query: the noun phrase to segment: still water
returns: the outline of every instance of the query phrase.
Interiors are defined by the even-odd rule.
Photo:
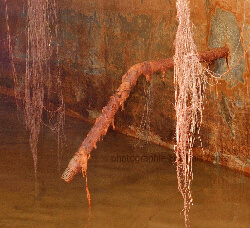
[[[176,168],[175,170],[173,151],[154,145],[149,145],[142,147],[133,147],[137,143],[134,138],[127,137],[116,132],[109,131],[103,141],[98,143],[98,148],[93,151],[88,167],[88,183],[92,199],[92,209],[89,213],[85,189],[85,181],[79,173],[69,185],[59,178],[62,172],[86,135],[92,125],[73,119],[67,119],[66,126],[67,146],[63,154],[62,171],[58,174],[56,152],[57,148],[56,135],[44,126],[39,145],[38,169],[39,185],[39,195],[35,199],[34,184],[34,173],[32,156],[28,144],[28,135],[25,128],[23,119],[14,106],[2,102],[0,108],[0,227],[126,227],[184,227],[184,219],[182,213],[183,202],[180,194],[177,189]],[[192,191],[194,202],[190,212],[191,227],[250,227],[250,197],[249,192],[250,188],[249,177],[236,173],[224,168],[199,161],[194,161],[194,179],[192,185]]]

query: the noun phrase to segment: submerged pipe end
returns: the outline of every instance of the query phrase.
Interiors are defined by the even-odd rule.
[[[62,175],[61,178],[68,183],[70,183],[78,172],[80,172],[81,168],[78,164],[76,160],[73,158],[72,157],[71,161],[70,161],[68,166]]]

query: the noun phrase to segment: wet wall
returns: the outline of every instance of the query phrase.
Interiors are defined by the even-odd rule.
[[[172,57],[174,53],[174,42],[177,26],[175,0],[153,0],[149,1],[141,0],[120,1],[114,0],[64,0],[59,2],[59,38],[52,43],[59,46],[59,55],[63,85],[63,91],[66,107],[73,114],[89,119],[94,119],[101,113],[102,107],[106,105],[110,97],[120,85],[122,76],[133,64],[149,60],[157,60]],[[250,10],[250,2],[241,0],[224,1],[220,0],[204,0],[200,1],[190,0],[191,15],[194,25],[194,36],[199,51],[205,51],[217,47],[228,46],[230,50],[229,60],[219,59],[208,67],[216,73],[215,77],[234,67],[217,82],[210,80],[205,92],[204,113],[203,122],[201,128],[202,150],[198,141],[194,151],[197,158],[224,165],[233,169],[250,173],[248,125],[249,127],[249,94],[248,90],[249,76]],[[133,90],[125,105],[124,110],[117,113],[115,121],[117,128],[124,133],[148,139],[162,145],[170,146],[174,144],[175,136],[175,123],[173,70],[152,76],[152,81],[148,84],[142,76]],[[26,26],[26,6],[23,0],[10,0],[8,9],[10,30],[14,52],[14,59],[21,82],[25,72]],[[1,1],[0,42],[1,47],[0,54],[0,85],[13,89],[6,31],[5,3]],[[146,134],[149,129],[145,123],[150,121],[150,135]]]

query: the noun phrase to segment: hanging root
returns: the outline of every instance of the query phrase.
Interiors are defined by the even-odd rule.
[[[204,86],[205,78],[196,47],[193,40],[192,25],[190,19],[189,0],[177,0],[176,6],[177,8],[177,16],[179,23],[176,36],[175,45],[174,68],[175,99],[176,121],[176,143],[175,147],[177,170],[178,188],[184,200],[184,214],[186,227],[189,226],[188,214],[193,201],[191,191],[191,183],[193,179],[192,165],[194,137],[196,130],[199,129],[202,121],[203,99]]]
[[[57,120],[58,144],[61,144],[63,132],[64,116],[64,105],[62,96],[61,83],[59,71],[59,62],[57,62],[58,72],[54,88],[52,86],[50,64],[51,56],[55,51],[58,56],[58,47],[54,48],[52,44],[53,42],[53,38],[57,38],[58,29],[56,4],[55,0],[27,0],[27,39],[26,62],[26,72],[24,80],[24,90],[25,118],[26,126],[30,133],[30,137],[29,141],[34,163],[35,177],[37,182],[37,147],[40,131],[42,120],[43,112],[46,108],[45,100],[50,98],[50,94],[52,90],[56,92],[58,97],[59,103],[57,111],[49,111],[54,114],[57,113]],[[60,169],[60,163],[61,155],[58,151],[58,169]],[[11,48],[9,52],[12,52]],[[13,53],[12,53],[12,60],[13,58]],[[14,76],[14,81],[16,80]]]

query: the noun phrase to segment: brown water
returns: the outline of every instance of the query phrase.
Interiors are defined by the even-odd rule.
[[[134,139],[115,132],[110,131],[102,142],[97,145],[98,149],[92,152],[92,156],[89,161],[88,172],[88,182],[91,193],[93,206],[90,215],[88,211],[88,206],[85,189],[85,182],[79,173],[70,185],[61,180],[57,170],[56,147],[56,135],[44,127],[39,148],[38,172],[40,189],[39,196],[35,200],[33,162],[28,143],[28,137],[22,117],[18,118],[15,106],[11,107],[2,102],[0,106],[0,216],[0,227],[134,227],[184,227],[184,219],[182,213],[183,202],[180,194],[177,189],[177,183],[173,152],[164,148],[154,145],[136,149],[132,146],[135,144]],[[194,161],[194,180],[192,186],[192,191],[194,203],[190,213],[191,227],[250,227],[250,199],[249,192],[250,188],[249,177],[226,169],[199,161]],[[63,168],[65,168],[87,133],[91,125],[69,118],[66,124],[67,146],[63,158]],[[129,161],[135,158],[144,160],[141,161]],[[149,163],[150,158],[155,160]],[[116,159],[123,159],[123,162]]]

